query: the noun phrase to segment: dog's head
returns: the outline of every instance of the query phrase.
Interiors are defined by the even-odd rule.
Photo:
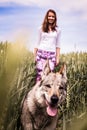
[[[67,80],[66,73],[66,65],[64,64],[60,70],[60,71],[56,73],[50,72],[50,70],[49,65],[48,60],[44,67],[44,71],[42,73],[42,78],[39,84],[39,88],[38,88],[39,90],[37,96],[38,94],[37,98],[38,96],[38,101],[40,104],[44,104],[45,105],[47,110],[47,114],[51,116],[55,116],[57,114],[57,110],[58,104],[63,104],[61,103],[65,100],[66,96],[66,84]]]

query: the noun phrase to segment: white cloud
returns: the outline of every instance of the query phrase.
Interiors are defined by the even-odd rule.
[[[72,0],[74,1],[66,0],[59,0],[61,1],[55,0],[43,0],[45,1],[37,0],[39,1],[35,0],[0,0],[0,3],[6,2],[10,3],[8,2],[14,2],[15,3],[27,5],[34,4],[38,6],[42,6],[40,7],[45,6],[46,7],[47,6],[51,7],[49,6],[53,7],[51,6],[56,7],[57,7],[62,10],[63,9],[67,10],[71,8],[86,8],[87,2],[87,0]]]
[[[31,10],[25,10],[21,10],[24,11],[22,13],[18,13],[16,12],[11,14],[5,15],[0,15],[0,20],[2,24],[4,24],[3,23],[7,25],[2,27],[2,31],[0,28],[1,35],[0,33],[0,39],[7,39],[9,42],[9,38],[11,41],[16,39],[19,40],[22,35],[27,36],[27,37],[23,38],[23,41],[27,43],[28,48],[33,48],[36,41],[36,34],[35,29],[36,31],[36,26],[41,22],[42,18],[42,14],[44,18],[44,12],[41,14],[41,8],[45,10],[45,9],[50,8],[52,8],[56,10],[58,14],[58,18],[60,26],[61,28],[62,26],[62,38],[61,42],[62,42],[61,50],[62,52],[66,51],[66,52],[70,50],[71,52],[74,48],[74,44],[76,43],[76,44],[80,42],[78,41],[83,41],[84,38],[86,42],[86,36],[85,36],[87,33],[86,24],[85,24],[87,21],[87,10],[86,8],[87,4],[87,0],[71,0],[73,1],[67,0],[42,0],[44,1],[38,0],[0,0],[0,6],[3,5],[7,6],[11,3],[9,2],[13,2],[17,4],[26,6],[30,6],[35,5],[32,8],[33,11],[34,7],[41,7],[37,9],[39,12],[35,14],[34,12],[29,12]],[[21,30],[22,27],[28,27],[26,28],[30,30],[25,31],[26,33],[23,33],[24,30],[23,29]],[[30,45],[28,42],[28,35],[31,42],[29,43],[33,43]],[[32,28],[32,32],[31,31],[29,27],[33,26],[34,24],[34,28]],[[3,30],[8,28],[6,27],[9,26],[8,30]],[[71,45],[67,47],[68,43],[69,45],[71,42]],[[33,15],[33,17],[32,18],[29,14]],[[30,34],[29,34],[26,32],[31,32]],[[40,17],[38,16],[39,14],[40,16]],[[16,21],[14,20],[15,18],[16,20]],[[2,22],[5,21],[7,22]],[[30,13],[26,13],[28,12]],[[38,19],[39,17],[39,21]],[[85,31],[84,29],[85,27]],[[33,37],[34,35],[34,39]]]
[[[86,8],[87,4],[87,0],[71,0],[73,1],[67,0],[59,0],[61,1],[57,0],[43,0],[45,1],[39,0],[0,0],[0,5],[2,5],[2,3],[6,5],[7,4],[8,5],[11,3],[9,2],[13,2],[17,4],[21,4],[26,6],[31,5],[33,5],[38,6],[43,8],[44,7],[53,8],[62,12],[62,13],[69,12],[75,10],[83,10],[84,12],[85,13],[81,15],[84,15],[81,17],[85,20],[86,20],[87,14],[87,6]],[[6,1],[6,4],[5,3]]]
[[[86,8],[87,2],[87,0],[72,0],[74,1],[66,0],[43,0],[45,1],[40,0],[36,1],[38,0],[0,0],[0,3],[9,2],[14,2],[15,3],[27,5],[34,4],[38,6],[47,6],[51,7],[49,6],[54,7],[58,7],[60,9],[61,8],[61,10],[63,9],[67,9],[65,10],[72,8],[84,8],[82,7]],[[62,8],[60,7],[64,7]]]

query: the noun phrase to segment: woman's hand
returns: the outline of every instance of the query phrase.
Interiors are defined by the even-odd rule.
[[[56,48],[56,65],[60,64],[59,63],[60,52],[60,48]]]
[[[59,63],[59,58],[56,58],[56,67]]]
[[[36,57],[38,49],[36,48],[34,48],[34,63],[36,63]]]

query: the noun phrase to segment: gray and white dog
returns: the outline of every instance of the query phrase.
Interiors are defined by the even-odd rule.
[[[44,67],[44,71],[42,73],[42,79],[36,83],[36,84],[28,93],[26,97],[23,102],[22,107],[21,122],[23,129],[24,130],[55,130],[56,128],[57,121],[58,117],[58,104],[62,104],[64,101],[66,97],[66,84],[67,80],[66,73],[66,65],[62,65],[64,66],[60,69],[60,71],[56,73],[50,72],[49,64],[48,61],[47,61]]]

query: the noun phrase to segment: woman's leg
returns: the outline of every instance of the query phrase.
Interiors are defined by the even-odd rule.
[[[49,58],[49,64],[51,71],[54,71],[54,69],[56,65],[56,57],[54,52],[49,52],[48,56]]]
[[[41,74],[43,70],[44,65],[46,60],[47,59],[41,56],[43,55],[44,57],[43,51],[39,51],[37,52],[36,63],[36,74],[37,72],[36,78],[36,82],[40,80],[41,78]]]
[[[41,58],[39,56],[36,62],[36,81],[38,81],[42,78],[41,77],[42,65]]]
[[[41,79],[41,74],[44,69],[44,63],[45,65],[47,58],[49,60],[49,64],[51,71],[53,71],[55,67],[56,62],[55,57],[55,53],[53,52],[40,51],[42,50],[39,51],[38,49],[36,60],[36,69],[37,73],[36,80],[37,81]]]

